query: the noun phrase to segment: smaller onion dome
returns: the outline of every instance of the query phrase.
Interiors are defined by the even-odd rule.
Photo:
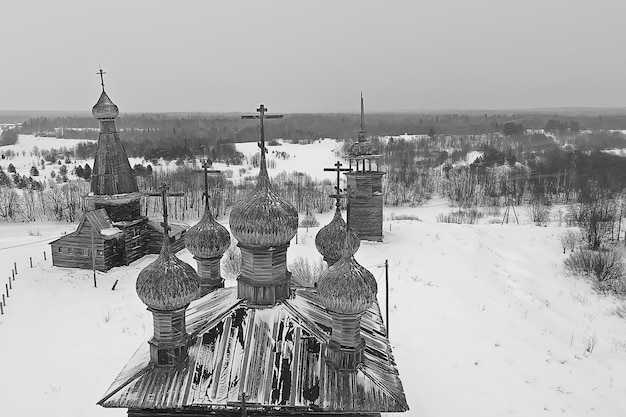
[[[231,240],[228,230],[214,219],[207,207],[201,220],[195,225],[188,229],[185,235],[185,245],[190,252],[196,257],[201,258],[210,258],[221,257],[228,248]]]
[[[343,256],[339,261],[327,269],[322,275],[317,283],[317,292],[324,305],[331,311],[337,313],[354,315],[364,313],[370,306],[376,297],[377,285],[374,277],[369,271],[356,262],[352,256]]]
[[[346,242],[346,231],[349,230],[350,235],[348,250],[350,256],[354,255],[360,246],[360,240],[356,232],[352,229],[348,229],[346,222],[342,218],[340,209],[337,208],[334,216],[330,223],[320,229],[315,238],[315,244],[318,251],[328,261],[335,262],[341,258]]]
[[[97,119],[114,119],[119,116],[119,110],[117,106],[110,99],[104,90],[103,90],[99,99],[92,109],[92,115]]]
[[[298,213],[295,207],[288,201],[277,194],[271,185],[265,165],[264,157],[262,155],[261,168],[256,188],[247,198],[235,205],[231,212],[230,219],[230,228],[233,235],[241,244],[251,247],[261,248],[282,246],[289,243],[296,233],[298,226]]]
[[[149,308],[156,310],[175,310],[185,307],[192,301],[200,297],[201,292],[200,285],[200,278],[192,266],[177,258],[170,248],[169,244],[165,243],[159,257],[140,272],[137,279],[136,290],[139,297]]]

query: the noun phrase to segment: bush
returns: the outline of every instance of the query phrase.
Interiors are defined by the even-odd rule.
[[[437,215],[437,222],[442,223],[470,224],[475,224],[476,220],[483,217],[483,213],[476,209],[471,209],[467,210],[461,210],[453,212],[447,213],[441,213]]]
[[[11,163],[10,163],[7,168],[7,171],[10,173],[16,173],[16,169],[14,165]]]
[[[222,274],[224,278],[231,279],[235,279],[239,276],[241,267],[241,253],[239,248],[235,244],[231,244],[231,245],[225,253],[221,261]]]
[[[299,226],[304,228],[315,227],[319,226],[319,222],[313,214],[307,214],[304,219],[301,220]]]
[[[584,249],[580,249],[569,256],[564,262],[564,266],[565,272],[571,275],[588,276],[593,279],[595,288],[602,293],[626,294],[626,278],[624,275],[624,267],[622,255],[614,250],[606,249],[595,251]]]
[[[561,244],[563,249],[564,255],[569,248],[572,253],[574,251],[576,244],[579,238],[577,233],[571,230],[568,230],[563,233],[559,235],[559,240]]]
[[[297,257],[288,267],[288,269],[291,273],[293,277],[299,280],[313,284],[317,282],[322,273],[328,268],[327,264],[321,259],[316,262],[311,262],[307,259],[302,257]]]
[[[393,213],[391,215],[391,220],[415,220],[419,221],[420,220],[418,216],[414,214],[401,214],[395,215],[397,214]]]
[[[39,176],[39,172],[36,166],[32,166],[29,172],[31,176]]]
[[[550,206],[539,199],[533,199],[530,203],[528,209],[528,213],[532,222],[536,225],[541,226],[547,226],[550,220]]]

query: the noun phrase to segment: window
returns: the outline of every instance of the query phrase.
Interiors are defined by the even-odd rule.
[[[96,255],[101,256],[103,255],[103,250],[96,250]]]
[[[58,247],[57,249],[58,253],[62,253],[63,252],[62,247]]]

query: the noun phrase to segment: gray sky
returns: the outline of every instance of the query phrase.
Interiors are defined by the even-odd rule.
[[[108,73],[105,77],[106,90],[123,112],[206,111],[210,112],[253,111],[261,101],[273,112],[359,112],[359,91],[364,91],[367,111],[442,109],[499,109],[549,107],[626,107],[626,32],[625,28],[626,0],[468,0],[350,1],[346,0],[276,1],[203,1],[111,0],[96,2],[84,0],[2,0],[0,26],[0,110],[56,110],[89,111],[99,96],[98,63]]]

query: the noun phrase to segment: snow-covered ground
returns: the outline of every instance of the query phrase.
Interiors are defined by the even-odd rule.
[[[411,410],[404,416],[495,416],[509,415],[626,416],[626,321],[613,313],[623,302],[595,293],[587,281],[562,274],[563,253],[557,237],[566,228],[530,226],[523,209],[518,208],[521,225],[490,224],[486,218],[480,225],[437,224],[437,214],[453,210],[444,199],[434,199],[421,208],[385,208],[384,243],[363,242],[355,258],[378,278],[380,309],[385,310],[384,260],[389,259],[390,337]],[[125,410],[103,409],[95,404],[136,349],[152,335],[152,317],[134,292],[137,273],[157,257],[150,254],[128,266],[97,274],[97,289],[91,271],[52,267],[48,242],[76,227],[69,223],[0,224],[0,291],[7,284],[15,261],[18,269],[0,324],[0,415],[9,417],[34,416],[125,416]],[[316,174],[334,162],[332,140],[318,144],[269,147],[294,154],[295,170]],[[301,256],[320,260],[313,241],[319,228],[300,229],[288,252],[289,263]],[[191,254],[184,250],[178,256],[196,267]],[[331,212],[318,215],[321,226],[331,221]],[[391,220],[406,215],[417,216],[420,220]]]

